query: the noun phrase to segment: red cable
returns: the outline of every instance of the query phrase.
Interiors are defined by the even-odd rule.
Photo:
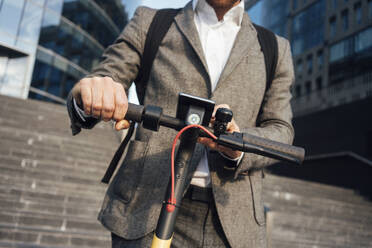
[[[171,196],[169,200],[168,199],[167,210],[169,212],[173,212],[175,208],[176,202],[174,195],[174,181],[175,183],[174,176],[174,165],[175,161],[174,157],[176,145],[177,145],[177,141],[183,132],[187,130],[187,129],[194,128],[196,127],[201,129],[204,131],[215,140],[218,138],[204,127],[200,125],[194,124],[193,125],[189,125],[180,130],[176,136],[173,142],[171,156],[171,183]]]

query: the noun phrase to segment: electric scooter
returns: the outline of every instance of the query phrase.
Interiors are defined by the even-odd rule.
[[[231,110],[224,108],[217,109],[213,129],[208,127],[214,110],[215,102],[186,94],[180,92],[178,101],[176,117],[173,117],[163,114],[162,108],[150,105],[145,106],[132,104],[129,104],[128,110],[125,119],[140,124],[145,128],[154,131],[158,131],[160,126],[171,128],[179,131],[173,142],[171,157],[171,178],[169,184],[169,189],[166,194],[156,228],[151,248],[169,248],[171,245],[174,227],[177,214],[186,185],[186,177],[189,173],[189,165],[198,137],[208,137],[218,144],[237,150],[244,152],[253,153],[280,160],[296,164],[301,164],[305,156],[305,150],[301,148],[244,133],[235,132],[230,134],[226,132],[227,124],[232,120],[233,114]],[[174,154],[178,138],[180,142],[176,157]]]

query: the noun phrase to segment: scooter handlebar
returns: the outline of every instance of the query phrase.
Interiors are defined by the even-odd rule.
[[[303,148],[290,145],[259,137],[246,133],[236,133],[232,134],[221,134],[216,142],[231,148],[246,152],[250,152],[274,158],[291,162],[298,164],[302,163],[305,157],[305,151]],[[147,111],[145,106],[128,103],[128,110],[125,119],[141,123],[142,121],[146,122],[146,113],[152,111]],[[160,114],[157,122],[161,125],[178,130],[185,126],[184,122],[175,118],[166,115]]]

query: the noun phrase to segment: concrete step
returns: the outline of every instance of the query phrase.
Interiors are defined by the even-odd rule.
[[[42,230],[34,230],[18,228],[1,227],[0,225],[0,247],[5,248],[11,247],[12,248],[16,247],[23,248],[36,248],[34,247],[43,248],[54,248],[67,247],[71,248],[84,247],[96,247],[98,248],[111,247],[110,234],[107,232],[97,233],[95,237],[79,234],[60,232],[50,232]]]
[[[0,247],[44,248],[79,247],[110,247],[110,235],[97,220],[98,212],[107,186],[99,183],[119,143],[118,135],[113,131],[111,124],[103,123],[98,124],[93,130],[83,130],[81,134],[73,137],[71,133],[69,120],[65,106],[30,100],[23,100],[0,96],[0,235]]]
[[[21,159],[12,157],[0,156],[0,168],[4,169],[3,173],[6,173],[6,171],[14,171],[28,175],[28,174],[33,175],[44,176],[50,180],[55,180],[59,181],[85,183],[91,182],[93,184],[99,182],[101,176],[103,176],[105,170],[108,165],[102,162],[102,166],[98,168],[91,166],[91,168],[83,166],[79,167],[74,167],[72,166],[68,167],[64,167],[59,164],[53,163],[45,163],[44,161],[28,159]]]
[[[370,205],[370,200],[358,194],[353,190],[313,182],[309,182],[296,179],[278,176],[266,173],[264,181],[264,191],[275,192],[282,192],[293,193],[299,195],[310,197],[316,197],[336,200],[353,203],[365,204]]]
[[[47,188],[36,187],[34,188],[26,188],[16,187],[12,185],[0,186],[0,194],[7,195],[12,198],[17,197],[21,197],[20,199],[28,200],[47,201],[51,200],[56,201],[68,203],[72,202],[76,202],[82,204],[92,204],[101,201],[105,190],[103,187],[102,190],[94,192],[94,191],[89,192],[89,188],[85,187],[85,191],[89,193],[84,194],[83,190],[78,189],[74,191],[73,188],[70,190],[47,190]]]
[[[100,233],[106,232],[106,229],[99,223],[97,219],[76,217],[64,216],[63,217],[45,213],[39,214],[35,212],[24,212],[8,210],[2,210],[0,213],[0,225],[5,227],[6,226],[10,228],[21,228],[35,230],[43,230],[49,232],[55,232],[72,233],[86,235],[96,235]]]
[[[21,191],[46,192],[53,194],[63,194],[67,195],[72,194],[78,196],[96,196],[103,195],[107,187],[107,186],[103,184],[98,182],[93,185],[86,185],[79,182],[75,183],[65,182],[58,182],[50,180],[40,180],[36,178],[29,178],[22,175],[16,174],[16,176],[12,175],[6,175],[0,174],[0,187],[3,189],[13,190],[14,189]]]
[[[4,198],[1,194],[0,199],[0,211],[4,211],[11,210],[19,212],[24,212],[40,214],[44,213],[48,215],[58,216],[58,217],[62,218],[66,217],[70,218],[77,217],[83,218],[90,219],[94,216],[98,216],[100,204],[88,204],[85,206],[75,203],[59,203],[54,201],[42,202],[24,200],[20,200],[12,198]]]
[[[44,180],[40,180],[36,178],[30,178],[16,173],[14,174],[8,174],[6,175],[0,174],[0,184],[1,188],[10,189],[8,190],[15,189],[22,191],[47,192],[53,194],[64,194],[68,195],[72,193],[77,196],[88,196],[101,195],[106,191],[107,185],[103,184],[98,181],[95,184],[87,185],[80,182],[59,182],[46,179]]]
[[[372,223],[372,202],[368,205],[363,204],[351,203],[315,197],[310,197],[298,195],[291,193],[283,192],[278,194],[277,192],[265,192],[264,197],[265,206],[271,211],[285,213],[302,214],[320,217],[330,217],[330,218],[353,222],[368,222]]]
[[[101,153],[101,150],[95,150],[87,152],[76,150],[69,148],[62,148],[50,146],[51,147],[43,147],[30,145],[18,142],[10,142],[3,139],[0,143],[1,149],[3,154],[8,150],[10,155],[15,157],[24,158],[46,160],[54,160],[62,162],[68,162],[72,160],[90,160],[95,161],[101,163],[108,163],[114,155],[115,150],[111,149],[109,155],[107,151],[107,153]]]
[[[348,221],[323,217],[319,217],[299,214],[275,212],[269,212],[268,215],[269,244],[270,242],[272,247],[284,247],[280,245],[276,246],[276,242],[281,243],[285,242],[289,245],[286,247],[366,247],[372,247],[372,241],[370,237],[372,236],[372,223],[363,223],[355,222],[351,223]]]
[[[102,145],[94,147],[95,146],[89,146],[90,143],[86,142],[71,142],[67,143],[67,142],[58,137],[54,138],[44,136],[36,136],[34,133],[24,134],[21,136],[15,136],[12,131],[7,135],[4,130],[0,130],[1,134],[0,146],[4,146],[17,148],[22,149],[29,149],[40,150],[40,152],[55,152],[63,154],[70,154],[77,155],[84,154],[93,158],[106,157],[112,157],[117,147],[107,146]]]
[[[32,168],[29,169],[18,166],[4,165],[0,163],[0,167],[2,171],[3,175],[18,177],[30,177],[34,179],[44,180],[45,179],[57,182],[69,183],[78,184],[93,185],[99,183],[99,176],[95,177],[82,176],[82,173],[71,175],[73,174],[59,174],[52,171],[44,171]]]

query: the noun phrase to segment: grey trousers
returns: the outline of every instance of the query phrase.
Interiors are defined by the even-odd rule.
[[[172,241],[172,247],[175,248],[223,248],[230,247],[224,233],[219,220],[218,217],[213,199],[212,193],[208,190],[207,197],[209,200],[205,201],[206,197],[193,197],[192,187],[186,194],[181,204],[176,221],[174,233]],[[112,248],[143,248],[150,247],[154,233],[151,233],[137,240],[126,240],[112,233]]]

